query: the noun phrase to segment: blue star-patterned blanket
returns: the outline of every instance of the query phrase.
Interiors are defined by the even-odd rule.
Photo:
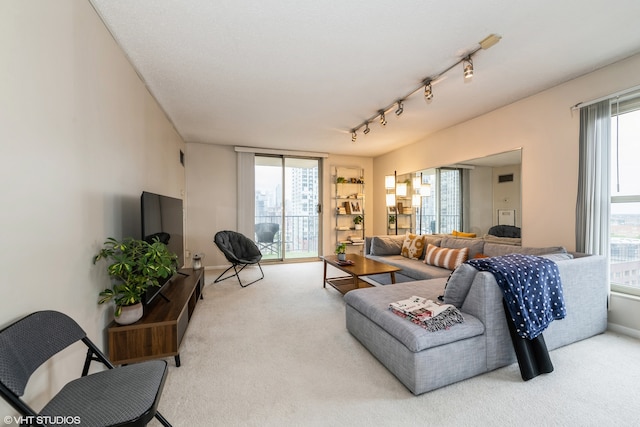
[[[466,262],[480,271],[487,271],[492,273],[501,289],[510,314],[519,336],[531,340],[538,336],[554,320],[564,319],[566,313],[560,276],[557,265],[551,260],[536,256],[516,254],[511,254],[503,256],[475,259]]]

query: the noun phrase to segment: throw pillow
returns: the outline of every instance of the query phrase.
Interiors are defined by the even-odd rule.
[[[417,235],[407,232],[402,246],[401,255],[407,258],[417,260],[421,257],[424,250],[424,236],[420,235]]]
[[[371,241],[370,252],[371,255],[381,256],[390,255],[397,255],[401,253],[403,243],[404,239],[403,236],[374,236]]]
[[[455,270],[460,265],[467,260],[469,248],[452,249],[450,248],[440,248],[430,244],[428,244],[424,262],[426,264],[449,269],[450,270]]]
[[[458,232],[460,231],[453,230],[452,233],[453,236],[457,237],[476,238],[476,233]]]
[[[453,305],[458,308],[461,308],[469,291],[475,276],[479,272],[474,267],[466,263],[464,263],[454,270],[450,276],[445,287],[444,296],[444,303]]]

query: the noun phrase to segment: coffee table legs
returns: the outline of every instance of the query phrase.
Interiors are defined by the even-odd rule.
[[[324,267],[323,284],[323,288],[326,288],[327,272],[327,262],[328,261],[324,260]]]
[[[395,276],[395,272],[390,272],[391,280],[391,284],[395,284],[396,282]]]

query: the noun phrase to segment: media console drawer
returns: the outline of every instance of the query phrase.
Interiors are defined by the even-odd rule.
[[[145,307],[145,313],[139,321],[130,325],[119,325],[112,321],[108,328],[108,335],[109,357],[114,364],[125,364],[138,362],[146,360],[174,356],[176,365],[180,367],[179,347],[185,334],[192,314],[198,301],[202,296],[202,289],[204,285],[204,275],[203,270],[183,269],[165,289],[163,293],[166,299],[160,296],[154,299],[152,303]]]

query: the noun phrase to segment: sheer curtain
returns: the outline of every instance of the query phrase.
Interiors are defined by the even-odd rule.
[[[608,255],[609,247],[610,185],[610,156],[611,112],[610,99],[580,108],[579,165],[578,190],[576,213],[576,251],[600,255]]]
[[[251,152],[237,152],[237,231],[252,239],[254,238],[255,206],[255,154]]]

